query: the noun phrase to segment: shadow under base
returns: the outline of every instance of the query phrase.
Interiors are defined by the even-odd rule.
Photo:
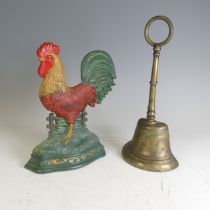
[[[104,146],[99,142],[99,138],[93,133],[89,131],[84,123],[81,123],[81,116],[79,116],[74,126],[74,135],[72,139],[66,144],[64,142],[64,137],[66,132],[68,128],[68,125],[65,120],[61,118],[57,118],[55,121],[56,125],[56,129],[50,133],[47,139],[39,145],[34,148],[30,159],[24,167],[36,173],[47,173],[56,171],[60,171],[76,169],[86,165],[101,157],[105,156]]]

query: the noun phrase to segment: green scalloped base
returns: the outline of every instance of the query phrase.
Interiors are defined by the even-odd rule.
[[[25,166],[25,168],[26,168],[34,172],[41,174],[53,172],[58,171],[62,171],[76,169],[85,166],[101,157],[105,156],[105,152],[104,147],[100,144],[98,147],[90,149],[81,153],[79,153],[74,155],[64,156],[60,155],[51,157],[44,157],[46,156],[39,157],[33,154],[32,153],[31,158]]]
[[[37,173],[47,173],[56,171],[60,171],[76,169],[86,165],[92,162],[101,157],[105,156],[105,152],[104,147],[100,142],[98,136],[88,130],[85,124],[81,124],[81,114],[77,120],[74,126],[74,135],[72,139],[66,144],[64,142],[64,137],[69,125],[64,119],[60,118],[56,118],[56,128],[54,131],[50,132],[48,138],[40,144],[34,148],[30,160],[26,163],[25,168]]]

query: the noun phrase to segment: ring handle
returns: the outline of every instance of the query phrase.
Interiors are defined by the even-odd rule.
[[[169,18],[168,18],[165,16],[156,16],[152,18],[151,18],[147,23],[145,27],[144,34],[146,40],[148,44],[150,44],[152,46],[163,46],[167,44],[171,39],[173,35],[173,31],[174,31],[173,25]],[[165,21],[169,28],[169,33],[167,37],[164,41],[160,42],[154,42],[150,39],[149,35],[149,31],[151,24],[155,21],[157,20],[160,20]]]

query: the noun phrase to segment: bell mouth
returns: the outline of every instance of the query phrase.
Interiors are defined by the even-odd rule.
[[[172,152],[170,147],[169,132],[167,124],[160,122],[156,121],[152,124],[146,119],[143,118],[138,121],[132,140],[125,144],[122,151],[122,155],[125,161],[134,166],[141,169],[149,171],[160,172],[169,171],[176,168],[178,166],[178,162],[174,156]]]

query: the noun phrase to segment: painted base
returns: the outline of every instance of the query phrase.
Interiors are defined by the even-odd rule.
[[[37,155],[32,153],[31,158],[25,166],[25,168],[26,168],[34,172],[42,174],[44,173],[48,173],[58,171],[62,171],[76,169],[84,166],[92,162],[101,157],[105,156],[105,151],[103,146],[102,145],[98,145],[98,147],[93,149],[87,150],[82,153],[78,153],[73,155],[65,156],[60,155],[60,156],[47,157],[43,156],[35,156]]]
[[[66,132],[68,129],[68,125],[64,119],[60,118],[56,119],[56,129],[50,133],[47,139],[39,145],[34,148],[30,159],[24,167],[36,173],[47,173],[56,171],[60,171],[76,169],[86,165],[101,157],[105,156],[104,146],[99,142],[99,138],[93,133],[89,131],[84,123],[81,123],[81,116],[79,116],[74,126],[74,135],[72,139],[66,144],[64,143],[64,139]]]

